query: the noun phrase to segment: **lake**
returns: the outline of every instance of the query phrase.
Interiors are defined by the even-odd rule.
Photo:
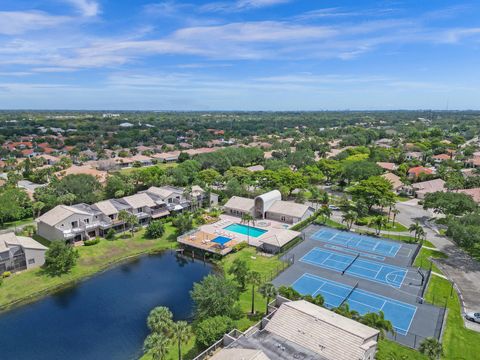
[[[145,256],[106,271],[72,287],[48,296],[36,302],[15,309],[0,315],[0,354],[2,359],[29,360],[77,360],[137,359],[142,353],[143,341],[148,334],[146,319],[151,309],[160,305],[169,307],[173,313],[175,320],[189,319],[192,314],[192,302],[189,295],[194,283],[199,281],[213,270],[211,265],[178,257],[172,251],[157,255]]]

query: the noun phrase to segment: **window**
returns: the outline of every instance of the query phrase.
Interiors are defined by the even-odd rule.
[[[88,224],[89,224],[89,219],[87,218],[88,219],[84,219],[84,222]]]
[[[28,262],[29,265],[35,264],[35,259],[29,259]]]

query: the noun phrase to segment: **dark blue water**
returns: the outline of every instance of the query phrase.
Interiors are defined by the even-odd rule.
[[[167,252],[160,255],[146,256],[107,271],[73,287],[49,296],[37,302],[21,307],[0,315],[0,359],[31,360],[80,360],[137,359],[141,354],[143,341],[148,334],[146,319],[150,310],[156,306],[162,305],[170,308],[176,320],[190,318],[192,311],[192,304],[189,294],[194,282],[198,282],[213,269],[200,261],[186,261],[176,257],[174,253]]]

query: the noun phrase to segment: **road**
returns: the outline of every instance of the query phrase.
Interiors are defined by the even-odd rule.
[[[445,253],[449,257],[445,259],[437,259],[436,262],[447,277],[456,284],[460,291],[465,312],[480,311],[480,263],[472,258],[464,251],[458,247],[446,237],[439,235],[438,231],[429,227],[425,222],[433,215],[428,211],[424,210],[414,199],[406,202],[397,204],[397,208],[400,212],[397,216],[398,221],[408,227],[417,220],[422,224],[427,235],[427,240],[434,244],[437,249]],[[467,327],[480,332],[480,324],[475,324],[468,321],[464,321]]]

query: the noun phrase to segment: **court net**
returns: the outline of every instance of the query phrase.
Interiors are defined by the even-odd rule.
[[[346,266],[342,272],[342,275],[344,275],[347,270],[352,266],[355,261],[359,258],[360,254],[357,254],[355,258]]]
[[[338,307],[341,307],[349,298],[356,289],[358,287],[359,283],[358,281],[353,288],[352,288],[348,294],[342,301]]]

